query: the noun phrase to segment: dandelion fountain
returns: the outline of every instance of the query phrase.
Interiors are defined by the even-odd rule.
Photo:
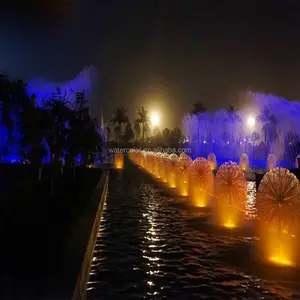
[[[216,215],[217,223],[221,225],[226,227],[231,228],[237,227],[240,221],[240,215],[243,210],[245,210],[245,206],[247,195],[247,184],[244,173],[241,169],[236,163],[232,162],[227,162],[221,165],[216,175]]]
[[[210,164],[205,158],[196,158],[193,162],[190,167],[190,194],[193,204],[199,207],[206,207],[209,200],[213,194],[214,179]]]
[[[166,161],[166,165],[167,179],[168,184],[170,188],[176,188],[176,180],[175,176],[176,166],[178,162],[178,157],[177,155],[173,153],[172,155],[171,153]]]
[[[265,174],[259,186],[256,201],[256,206],[260,221],[261,250],[264,258],[268,261],[281,265],[294,266],[297,261],[297,250],[299,234],[300,218],[300,187],[299,182],[295,175],[285,168],[276,167]]]
[[[190,175],[190,171],[189,167],[190,167],[192,163],[192,159],[186,154],[185,153],[181,153],[179,157],[178,164],[177,162],[175,171],[176,181],[176,185],[178,188],[179,193],[183,196],[187,196],[188,195],[189,187]]]

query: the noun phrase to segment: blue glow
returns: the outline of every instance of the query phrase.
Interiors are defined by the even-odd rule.
[[[231,112],[224,109],[220,109],[214,113],[201,113],[197,115],[186,115],[183,120],[183,131],[189,142],[194,158],[199,156],[206,157],[211,151],[215,154],[219,163],[230,160],[238,162],[242,153],[246,153],[249,158],[250,167],[265,168],[268,154],[273,153],[276,157],[279,165],[290,168],[295,168],[295,160],[300,151],[300,103],[286,100],[270,95],[249,92],[244,95],[245,99],[246,107],[236,112]]]
[[[98,98],[96,86],[97,84],[97,70],[93,67],[85,67],[76,78],[68,82],[60,83],[55,83],[41,79],[35,79],[29,82],[27,89],[27,94],[30,98],[34,94],[36,97],[35,107],[42,107],[46,101],[50,99],[60,89],[61,95],[68,95],[68,104],[70,108],[74,107],[73,105],[76,98],[76,92],[85,92],[85,95],[89,103],[93,103],[93,98]],[[13,163],[21,163],[21,151],[22,153],[21,140],[22,136],[18,129],[17,121],[19,116],[15,113],[10,113],[14,124],[14,128],[11,133],[11,137],[8,141],[9,131],[3,124],[2,115],[2,103],[0,100],[0,162]],[[42,159],[42,163],[50,163],[50,155],[49,146],[44,138],[43,144],[48,154]],[[78,164],[82,160],[80,156],[76,160]]]

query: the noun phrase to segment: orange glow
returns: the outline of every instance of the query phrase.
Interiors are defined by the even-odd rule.
[[[201,207],[205,207],[208,205],[209,199],[213,192],[213,186],[214,178],[210,166],[209,162],[204,158],[196,158],[194,162],[190,165],[190,193],[192,201],[196,206]]]
[[[217,164],[216,157],[214,153],[210,153],[207,158],[208,162],[209,160],[210,167],[212,171],[216,169],[217,168]]]
[[[235,224],[230,221],[226,223],[224,223],[224,227],[231,228],[235,228],[236,226],[236,224]]]
[[[276,264],[277,264],[285,266],[293,266],[293,263],[290,261],[284,258],[275,256],[273,257],[271,257],[270,260],[272,262]]]
[[[216,194],[217,198],[216,207],[216,213],[217,221],[220,225],[225,226],[229,228],[237,227],[239,223],[240,219],[240,212],[245,210],[245,205],[247,197],[247,183],[244,174],[240,168],[236,163],[230,162],[228,163],[224,163],[219,169],[216,176]]]
[[[120,153],[116,153],[114,157],[114,165],[116,169],[123,169],[124,165],[123,155]]]
[[[179,184],[179,191],[180,195],[184,196],[188,196],[189,186],[190,176],[189,171],[188,169],[183,172],[182,173]]]
[[[295,237],[286,231],[280,231],[269,226],[271,225],[264,223],[266,224],[261,224],[260,232],[261,242],[261,250],[266,261],[270,263],[279,265],[284,266],[292,266],[296,265],[297,243]]]
[[[166,162],[166,163],[167,181],[170,188],[176,188],[175,171],[176,165],[178,162],[178,156],[175,154],[171,154],[168,158]]]
[[[248,157],[246,153],[242,153],[240,157],[240,166],[244,172],[245,171],[248,169],[249,161]]]

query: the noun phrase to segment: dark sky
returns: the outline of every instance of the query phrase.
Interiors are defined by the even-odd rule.
[[[151,99],[158,99],[165,104],[162,112],[167,119],[166,125],[173,126],[178,123],[182,114],[191,109],[193,102],[201,100],[210,108],[226,106],[230,103],[238,104],[237,91],[249,88],[260,91],[271,92],[289,99],[300,99],[300,1],[282,0],[260,1],[166,0],[57,0],[35,1],[7,0],[7,5],[2,6],[0,16],[0,68],[14,76],[19,76],[27,80],[33,77],[44,77],[58,81],[72,79],[86,65],[96,65],[100,72],[100,87],[102,94],[98,104],[94,105],[99,113],[101,100],[106,118],[110,116],[113,109],[122,106],[128,108],[130,115],[134,115],[143,95],[150,95],[147,102],[152,108]]]

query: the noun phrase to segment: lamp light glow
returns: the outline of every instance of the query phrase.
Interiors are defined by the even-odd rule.
[[[151,124],[154,126],[158,126],[160,123],[160,117],[158,113],[156,112],[152,112],[150,119],[151,120]]]
[[[251,128],[253,128],[254,127],[256,122],[254,117],[250,116],[247,121],[248,126]]]

